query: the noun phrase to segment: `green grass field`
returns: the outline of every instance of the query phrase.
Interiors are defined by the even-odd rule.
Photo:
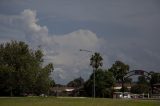
[[[99,99],[85,98],[61,98],[49,97],[45,98],[41,97],[22,97],[18,98],[0,98],[0,106],[160,106],[160,101],[156,100],[133,100],[117,99],[103,99],[97,98]]]

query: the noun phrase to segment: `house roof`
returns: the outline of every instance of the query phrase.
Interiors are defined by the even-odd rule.
[[[117,83],[113,86],[116,87],[121,87],[122,85],[122,83]],[[124,83],[124,86],[129,87],[133,86],[129,83]]]
[[[76,89],[73,87],[54,87],[50,88],[51,91],[60,92],[65,91],[70,92]]]

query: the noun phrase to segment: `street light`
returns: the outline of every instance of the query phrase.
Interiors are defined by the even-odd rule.
[[[93,51],[82,49],[80,49],[80,51],[90,52],[94,52]]]
[[[93,96],[95,99],[96,94],[95,89],[95,70],[93,69],[94,78],[93,91]],[[79,50],[81,51],[93,53],[93,51],[82,49]]]

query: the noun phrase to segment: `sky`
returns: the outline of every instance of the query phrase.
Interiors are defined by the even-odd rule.
[[[54,65],[54,70],[51,76],[55,81],[56,83],[65,84],[74,79],[78,77],[81,77],[87,80],[92,72],[92,68],[89,64],[89,60],[91,56],[94,52],[98,52],[102,55],[103,59],[103,68],[106,69],[110,68],[115,61],[119,60],[129,65],[131,70],[140,69],[147,71],[151,71],[160,72],[160,41],[160,0],[0,0],[0,43],[4,43],[12,40],[23,41],[27,43],[33,49],[37,49],[39,44],[44,53],[44,60],[45,64],[52,62]],[[78,51],[81,49],[90,50],[92,52]]]

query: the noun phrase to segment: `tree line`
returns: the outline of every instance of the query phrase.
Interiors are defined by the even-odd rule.
[[[93,69],[93,73],[92,73],[89,78],[85,83],[81,77],[76,79],[72,81],[67,84],[69,86],[76,87],[80,87],[81,85],[81,89],[86,92],[82,94],[78,94],[81,96],[86,96],[93,97],[94,95],[94,76],[95,78],[95,92],[96,92],[95,96],[98,97],[112,97],[113,92],[117,91],[120,92],[129,92],[137,94],[148,93],[152,94],[154,93],[153,90],[154,89],[153,85],[159,83],[160,83],[160,73],[151,71],[150,73],[149,71],[150,78],[147,77],[143,75],[139,76],[137,81],[135,82],[132,81],[132,78],[124,78],[124,77],[129,71],[129,65],[124,63],[121,61],[115,61],[115,63],[108,69],[102,69],[101,67],[103,64],[103,59],[99,53],[96,53],[92,55],[90,59],[90,65],[91,65]],[[124,85],[120,90],[114,90],[113,87],[116,83],[121,84],[123,83],[121,82],[126,83],[131,85],[131,89],[128,89],[127,86]],[[84,83],[79,83],[80,81]],[[75,85],[79,85],[80,86],[75,86]],[[78,83],[80,84],[77,84]]]
[[[0,45],[0,96],[22,96],[32,94],[32,95],[49,94],[50,88],[50,87],[54,87],[56,85],[54,81],[50,77],[51,72],[54,70],[53,64],[51,63],[44,65],[43,62],[44,62],[43,57],[44,56],[42,51],[39,47],[37,50],[30,49],[28,45],[24,42],[20,41],[10,41],[12,42],[8,42],[1,44]],[[93,88],[95,87],[95,96],[98,97],[112,97],[112,93],[114,92],[113,86],[117,83],[122,83],[122,81],[125,83],[132,83],[133,85],[131,89],[132,94],[133,93],[150,93],[150,89],[152,89],[153,85],[157,83],[160,83],[160,73],[150,72],[151,76],[151,79],[149,79],[144,76],[139,76],[138,81],[133,83],[132,79],[128,78],[124,79],[124,77],[129,71],[129,65],[124,63],[121,61],[115,61],[115,63],[108,69],[103,69],[101,68],[103,64],[103,59],[100,53],[95,53],[91,56],[90,61],[90,65],[93,69],[92,73],[87,81],[84,81],[83,78],[77,78],[67,84],[67,86],[76,88],[80,91],[84,91],[78,93],[78,96],[87,96],[89,97],[94,96],[93,94],[94,90]],[[125,86],[119,91],[128,91],[128,90]],[[94,84],[95,81],[95,85]]]

